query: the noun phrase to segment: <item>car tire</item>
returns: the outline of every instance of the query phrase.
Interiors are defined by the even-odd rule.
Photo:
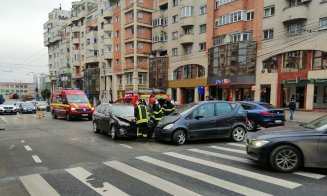
[[[181,129],[177,130],[176,130],[173,135],[172,140],[173,144],[178,145],[183,145],[186,141],[186,134],[184,130],[179,130]]]
[[[71,121],[72,119],[71,115],[68,113],[66,115],[66,119],[67,121]]]
[[[118,139],[117,130],[115,125],[112,125],[110,129],[110,135],[113,140],[117,140]]]
[[[97,126],[96,122],[94,120],[93,122],[93,129],[94,133],[99,133],[100,131]]]
[[[57,116],[53,110],[51,113],[53,119],[57,119]]]
[[[301,152],[296,148],[292,146],[288,145],[283,145],[275,148],[274,148],[270,154],[269,158],[270,166],[271,166],[273,170],[284,173],[292,172],[297,170],[298,169],[302,166],[303,160]]]
[[[232,141],[237,142],[242,142],[244,140],[246,132],[245,128],[240,126],[238,126],[234,128],[231,133],[231,137]]]
[[[257,124],[253,119],[249,119],[246,123],[246,127],[248,131],[255,131],[257,128]]]

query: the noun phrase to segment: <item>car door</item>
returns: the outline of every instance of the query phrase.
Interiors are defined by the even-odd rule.
[[[214,108],[214,103],[205,103],[207,104],[203,104],[198,107],[186,118],[187,128],[189,132],[191,139],[200,138],[209,138],[213,137],[216,130],[216,125],[215,127],[216,120]]]
[[[106,105],[104,112],[102,124],[103,128],[104,131],[109,133],[110,129],[110,122],[112,115],[111,111],[112,109],[110,105]]]
[[[233,125],[234,120],[236,119],[235,114],[232,110],[232,109],[231,105],[227,102],[217,102],[219,103],[215,103],[216,122],[215,127],[216,125],[215,137],[225,137],[229,136],[229,133]]]
[[[103,125],[101,124],[103,124],[102,120],[104,112],[105,106],[106,105],[101,105],[95,115],[95,120],[97,124],[98,129],[102,131],[103,129]]]
[[[320,136],[318,146],[319,158],[318,162],[319,160],[319,165],[322,167],[327,167],[327,155],[326,157],[327,153],[327,129],[326,129],[324,134]]]

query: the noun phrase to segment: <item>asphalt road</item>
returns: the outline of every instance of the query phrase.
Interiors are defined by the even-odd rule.
[[[136,142],[132,140],[122,140],[114,141],[108,136],[92,133],[92,123],[86,120],[76,121],[56,120],[52,119],[49,113],[45,113],[45,117],[38,119],[36,114],[13,115],[0,115],[0,127],[4,126],[6,130],[0,130],[0,196],[12,195],[16,196],[35,195],[170,195],[326,195],[327,189],[327,170],[307,168],[297,173],[288,174],[276,173],[255,164],[247,159],[245,152],[245,145],[232,143],[227,140],[217,140],[194,142],[181,146],[174,146],[170,144],[152,141],[144,142]],[[296,122],[289,122],[286,126],[294,126]]]

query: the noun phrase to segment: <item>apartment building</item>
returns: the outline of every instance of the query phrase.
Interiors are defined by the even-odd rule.
[[[298,108],[309,109],[327,109],[327,44],[327,26],[327,0],[282,0],[277,2],[273,0],[264,0],[263,17],[262,48],[258,51],[256,77],[255,100],[259,100],[269,102],[280,107],[286,107],[290,101],[294,96]]]
[[[4,95],[2,96],[6,99],[9,99],[9,96],[15,94],[17,94],[19,97],[24,96],[34,96],[34,84],[32,83],[13,82],[12,82],[0,82],[0,95]]]

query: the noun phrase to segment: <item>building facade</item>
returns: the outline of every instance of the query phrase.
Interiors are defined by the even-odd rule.
[[[29,96],[34,97],[34,84],[32,83],[13,82],[0,82],[0,95],[4,95],[2,96],[6,99],[9,99],[10,96],[14,94],[17,94],[20,98],[23,96]]]
[[[277,3],[272,0],[265,0],[264,3],[262,48],[258,50],[257,59],[256,81],[255,94],[255,100],[269,102],[274,105],[281,107],[286,107],[292,98],[294,98],[299,108],[311,110],[314,109],[327,109],[327,45],[325,44],[327,40],[327,3],[323,0],[308,1],[294,0],[282,0]]]

